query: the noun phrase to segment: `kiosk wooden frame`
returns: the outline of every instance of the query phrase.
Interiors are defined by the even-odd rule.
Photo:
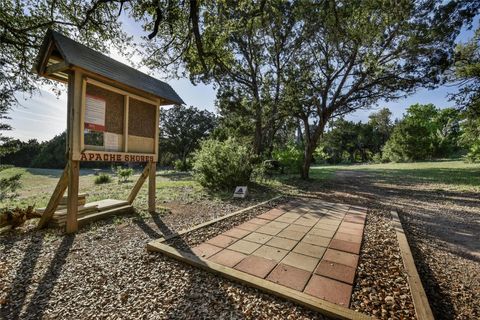
[[[185,103],[168,84],[142,73],[137,70],[110,58],[56,32],[49,29],[45,37],[38,55],[34,71],[41,76],[68,84],[67,141],[66,152],[67,164],[43,213],[39,223],[40,228],[45,227],[53,217],[66,190],[68,189],[66,208],[66,231],[69,233],[77,231],[79,223],[78,210],[79,169],[81,161],[141,162],[146,164],[144,170],[125,201],[117,201],[115,205],[106,206],[104,210],[93,212],[90,216],[91,220],[132,209],[132,204],[145,181],[148,177],[148,211],[155,212],[155,175],[158,156],[159,116],[159,108],[164,105],[179,105]],[[95,145],[86,144],[86,134],[92,134],[99,143]],[[87,112],[89,121],[99,122],[94,124],[85,122]],[[89,91],[100,92],[96,97]],[[123,106],[119,103],[123,98]],[[84,218],[81,222],[89,221]],[[109,109],[114,108],[116,113]]]

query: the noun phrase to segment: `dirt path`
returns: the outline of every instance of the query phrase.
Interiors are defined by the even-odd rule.
[[[409,183],[400,179],[392,181],[372,172],[347,170],[337,172],[334,178],[324,185],[310,190],[326,198],[335,198],[376,207],[395,209],[399,212],[406,229],[408,239],[416,259],[417,268],[420,273],[433,310],[437,319],[478,319],[480,315],[480,200],[479,194],[442,190],[431,184]]]

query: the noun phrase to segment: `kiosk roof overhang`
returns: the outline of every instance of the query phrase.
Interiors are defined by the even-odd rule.
[[[45,36],[34,67],[35,72],[42,76],[46,76],[50,72],[56,80],[65,81],[68,79],[64,71],[74,67],[78,67],[92,73],[146,93],[166,100],[164,104],[185,104],[184,102],[169,84],[154,78],[107,56],[83,45],[59,33],[52,30],[48,30]]]

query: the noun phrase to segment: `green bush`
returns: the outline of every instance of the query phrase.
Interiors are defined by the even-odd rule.
[[[220,189],[228,189],[240,185],[246,184],[250,179],[253,168],[252,165],[252,155],[247,146],[243,145],[235,139],[230,138],[225,141],[220,141],[213,139],[204,140],[201,144],[199,149],[194,153],[193,162],[193,170],[195,178],[202,186],[217,190]]]
[[[110,175],[109,175],[105,173],[101,173],[100,175],[95,178],[94,182],[96,183],[94,184],[101,184],[110,183],[112,181]]]
[[[177,171],[184,171],[184,172],[188,171],[192,169],[192,165],[191,161],[187,159],[187,161],[183,162],[182,160],[178,159],[173,162],[174,169]]]
[[[466,160],[473,163],[476,162],[480,162],[480,140],[478,140],[474,142],[473,143],[469,150],[467,155],[466,156]]]
[[[273,151],[272,155],[275,160],[279,161],[282,166],[286,169],[288,173],[296,173],[300,172],[303,160],[303,150],[294,144],[288,144],[285,148],[277,149]]]
[[[117,176],[118,175],[120,183],[121,182],[127,182],[129,178],[133,175],[133,169],[131,168],[127,168],[117,167],[116,172]]]

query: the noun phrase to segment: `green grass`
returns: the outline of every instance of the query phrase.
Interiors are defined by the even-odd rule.
[[[389,183],[420,184],[431,185],[443,189],[472,192],[480,192],[480,164],[466,163],[457,159],[456,161],[436,161],[426,162],[404,163],[371,164],[361,165],[316,166],[312,168],[312,178],[317,179],[317,175],[321,177],[327,175],[333,176],[335,172],[342,170],[359,171],[364,171],[375,175]]]

